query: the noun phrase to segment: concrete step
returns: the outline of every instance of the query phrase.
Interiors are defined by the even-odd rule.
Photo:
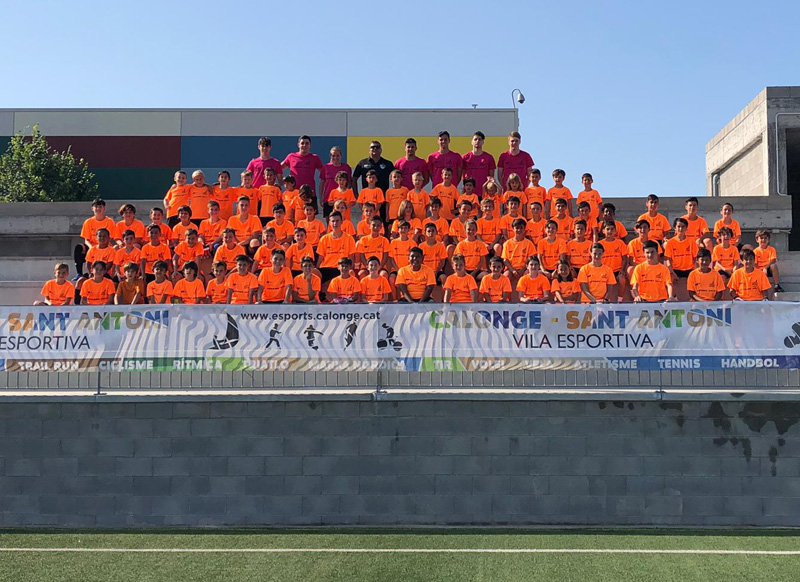
[[[0,235],[0,249],[13,250],[13,257],[42,257],[71,255],[75,245],[81,242],[80,237],[59,233],[50,235]]]
[[[76,274],[73,260],[64,253],[51,257],[0,257],[0,282],[37,282],[40,286],[44,282],[52,278],[55,264],[59,262],[63,262],[70,266],[70,279]]]
[[[42,288],[43,282],[27,281],[0,281],[0,305],[32,305],[34,301],[40,299],[40,293]]]

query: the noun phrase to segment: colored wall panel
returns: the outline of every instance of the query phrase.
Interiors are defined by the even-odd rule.
[[[6,150],[10,141],[10,137],[0,136],[0,155],[2,155]]]
[[[226,136],[202,137],[183,137],[181,143],[181,168],[204,169],[210,167],[226,168],[239,167],[246,167],[247,163],[259,154],[257,146],[258,136],[238,137]],[[347,155],[347,140],[345,136],[312,136],[312,152],[320,156],[325,164],[329,161],[329,151],[332,146],[337,145],[342,148],[344,157]],[[289,153],[297,151],[297,137],[272,137],[272,156],[282,161]]]
[[[108,200],[163,200],[164,195],[173,183],[174,168],[91,168],[99,187],[99,195]],[[108,213],[116,218],[112,211]]]
[[[14,134],[14,116],[13,112],[9,111],[0,111],[0,136],[10,136]]]
[[[301,135],[345,135],[347,130],[346,112],[327,110],[216,110],[218,111],[187,111],[182,113],[182,136],[233,136],[252,135],[273,137],[277,136],[289,136],[295,139]]]
[[[453,111],[394,110],[358,111],[348,112],[347,132],[349,136],[363,136],[370,137],[375,135],[413,137],[418,139],[419,135],[436,135],[439,131],[446,130],[453,136],[471,136],[477,129],[488,135],[505,135],[514,130],[514,110],[477,110],[469,109]]]
[[[405,141],[408,137],[380,137],[348,137],[348,146],[346,159],[348,164],[352,166],[369,155],[369,143],[374,139],[380,141],[383,151],[383,157],[393,162],[405,155]],[[424,135],[426,136],[412,136],[417,140],[418,150],[417,155],[425,159],[431,153],[438,150],[437,136]],[[497,159],[500,154],[508,149],[507,136],[487,136],[484,146],[484,150],[490,153]],[[451,149],[459,153],[465,153],[472,150],[471,136],[457,136],[451,138]]]
[[[103,111],[49,110],[47,111],[19,111],[15,113],[14,130],[28,132],[33,125],[38,124],[41,132],[47,136],[180,136],[181,112],[151,111]]]
[[[148,137],[142,136],[47,136],[48,143],[56,150],[63,151],[70,147],[73,154],[78,158],[82,157],[94,168],[154,168],[173,167],[177,169],[180,165],[181,138],[177,136]]]

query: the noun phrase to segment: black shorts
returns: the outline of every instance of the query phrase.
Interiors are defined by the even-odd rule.
[[[622,271],[620,270],[618,271],[614,271],[613,274],[615,278],[615,279],[619,279],[619,278],[622,273]]]
[[[262,300],[261,303],[266,304],[281,304],[285,302],[283,300],[265,301]]]
[[[146,273],[145,276],[145,283],[148,284],[151,282],[153,282],[155,279],[155,275]]]
[[[293,278],[298,276],[302,274],[302,270],[293,270],[293,269],[291,270],[292,276]]]
[[[190,219],[191,224],[192,223],[197,227],[199,227],[203,219],[197,218],[194,218]]]
[[[768,277],[770,277],[774,278],[773,265],[770,265],[766,267],[766,273]]]
[[[171,228],[172,228],[180,222],[180,219],[176,216],[169,217],[167,220],[167,225]]]
[[[398,299],[398,303],[422,303],[423,302],[421,298],[416,300],[413,300],[410,302],[406,299],[401,297],[402,298]],[[424,301],[425,303],[435,301],[430,297]]]
[[[321,282],[324,284],[330,282],[334,278],[340,275],[340,272],[338,268],[324,267],[319,269],[321,276]]]
[[[692,271],[692,269],[686,270],[684,270],[674,269],[674,272],[678,278],[685,279],[687,279],[689,275]]]

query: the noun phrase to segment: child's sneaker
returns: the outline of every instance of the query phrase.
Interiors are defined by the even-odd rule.
[[[785,292],[785,291],[780,284],[776,284],[774,287],[774,291],[777,292]]]

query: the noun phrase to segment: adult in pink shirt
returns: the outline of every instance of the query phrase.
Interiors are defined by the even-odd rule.
[[[527,152],[520,150],[521,137],[519,133],[515,131],[509,134],[508,140],[509,146],[509,150],[502,153],[499,157],[497,165],[498,169],[498,180],[502,188],[506,188],[506,180],[511,173],[515,173],[519,175],[523,184],[527,184],[527,178],[529,170],[534,166],[534,162],[531,156]]]
[[[311,188],[312,194],[316,195],[316,172],[319,171],[321,175],[324,166],[320,158],[315,154],[310,153],[311,143],[311,138],[306,135],[302,135],[298,140],[298,152],[287,155],[281,164],[282,168],[288,168],[291,175],[296,179],[296,186],[298,189],[303,185],[307,185]]]
[[[402,185],[413,191],[413,182],[412,177],[414,173],[419,172],[423,174],[424,178],[424,183],[426,183],[430,177],[428,166],[425,160],[416,156],[417,146],[417,141],[413,138],[408,138],[405,142],[405,156],[397,160],[394,164],[395,169],[400,170],[402,175]]]
[[[329,215],[333,208],[325,204],[331,191],[337,187],[335,177],[338,172],[343,171],[347,173],[350,181],[352,182],[352,168],[347,164],[342,162],[342,152],[340,146],[333,146],[330,151],[330,162],[323,166],[320,177],[322,192],[322,200],[325,218]]]
[[[440,131],[438,137],[439,151],[430,154],[427,159],[427,163],[430,173],[432,186],[436,186],[442,182],[442,169],[450,167],[453,171],[453,178],[452,182],[455,186],[460,182],[462,176],[463,166],[463,160],[460,154],[454,152],[449,149],[450,139],[450,134],[446,131]]]
[[[260,156],[251,160],[248,164],[246,169],[252,172],[253,176],[253,187],[258,188],[266,183],[264,172],[267,168],[271,167],[275,170],[276,176],[281,176],[282,172],[281,164],[278,159],[271,157],[271,139],[268,137],[261,137],[258,142],[258,147]]]
[[[480,131],[476,131],[473,135],[472,142],[472,151],[467,153],[462,156],[464,167],[463,179],[472,178],[476,181],[476,191],[481,192],[484,184],[488,181],[489,177],[494,178],[496,167],[495,160],[493,156],[487,152],[483,151],[483,147],[485,139],[484,133]]]

